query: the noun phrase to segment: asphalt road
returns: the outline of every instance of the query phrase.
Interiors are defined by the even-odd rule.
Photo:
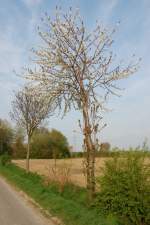
[[[22,196],[13,188],[8,184],[0,177],[0,225],[54,225],[54,224],[43,216],[39,211],[39,210],[32,206],[31,203]]]

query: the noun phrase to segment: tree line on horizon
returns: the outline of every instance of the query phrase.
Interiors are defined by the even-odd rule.
[[[59,131],[55,129],[53,129],[49,130],[48,128],[44,127],[40,127],[35,129],[35,131],[30,143],[31,147],[30,158],[40,159],[63,158],[69,158],[70,156],[70,147],[67,138]],[[26,159],[27,144],[25,132],[23,128],[21,127],[17,127],[13,128],[10,123],[6,120],[4,120],[0,119],[0,155],[7,154],[8,154],[14,159]]]
[[[31,147],[30,158],[33,159],[49,159],[54,158],[58,159],[67,158],[71,158],[69,157],[75,158],[84,157],[84,151],[81,149],[77,151],[74,151],[73,147],[69,145],[69,143],[66,137],[59,131],[55,129],[50,130],[44,126],[40,126],[38,129],[37,127],[31,140]],[[4,120],[0,119],[0,155],[7,153],[8,154],[14,159],[25,159],[26,157],[27,143],[25,131],[22,127],[17,127],[17,126],[13,128],[10,123],[6,120]],[[103,143],[101,143],[100,147],[97,151],[96,155],[97,157],[102,156],[106,156],[106,157],[110,155],[111,145],[107,142]]]

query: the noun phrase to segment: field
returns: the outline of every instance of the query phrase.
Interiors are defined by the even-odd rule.
[[[86,178],[84,174],[84,167],[85,169],[84,163],[82,158],[76,158],[74,159],[60,159],[56,161],[57,168],[61,171],[62,170],[65,168],[69,170],[70,178],[71,182],[72,182],[77,185],[82,186],[84,187],[86,183]],[[45,175],[47,177],[52,177],[53,170],[55,166],[55,161],[52,159],[33,159],[31,160],[30,161],[30,169],[32,172],[36,172],[41,175]],[[97,158],[96,161],[96,174],[100,174],[101,170],[102,167],[103,169],[106,160],[108,160],[108,158]],[[14,160],[13,162],[17,165],[23,168],[25,168],[25,160]]]

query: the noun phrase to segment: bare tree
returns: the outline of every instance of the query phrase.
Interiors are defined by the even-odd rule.
[[[23,127],[26,131],[27,137],[27,145],[26,164],[26,168],[27,172],[29,172],[29,168],[30,150],[30,141],[34,131],[41,123],[41,122],[53,112],[54,106],[52,103],[52,99],[51,99],[45,95],[41,94],[38,89],[37,93],[36,89],[30,86],[25,86],[23,89],[15,94],[15,98],[12,103],[12,110],[11,115],[12,119],[16,121],[18,125]]]
[[[97,144],[97,140],[96,136],[98,131],[104,126],[100,124],[102,110],[104,110],[103,103],[105,103],[109,95],[112,94],[117,95],[116,90],[120,89],[116,85],[116,81],[127,77],[135,72],[136,72],[138,63],[131,62],[126,66],[121,65],[114,66],[114,58],[111,50],[111,46],[113,42],[112,37],[114,30],[110,31],[99,25],[91,32],[88,32],[77,10],[73,13],[71,8],[67,14],[63,14],[60,9],[57,8],[55,17],[52,21],[47,14],[43,20],[43,28],[38,31],[43,41],[42,47],[34,51],[35,61],[39,68],[38,72],[29,70],[29,74],[26,78],[31,79],[39,83],[40,88],[47,89],[48,92],[57,96],[60,106],[65,108],[64,109],[65,114],[73,107],[82,113],[83,123],[81,125],[84,137],[84,146],[86,153],[86,164],[87,186],[89,193],[89,198],[92,199],[95,191],[95,149]]]

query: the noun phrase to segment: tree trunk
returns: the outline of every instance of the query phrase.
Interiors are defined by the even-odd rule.
[[[27,150],[26,159],[26,172],[28,173],[30,169],[29,161],[30,159],[30,136],[28,136]]]
[[[95,193],[95,147],[92,140],[92,132],[90,123],[89,119],[88,104],[86,103],[83,107],[83,112],[84,130],[84,144],[86,152],[86,167],[87,183],[87,187],[89,200],[90,202],[93,198]]]
[[[56,175],[57,162],[57,158],[55,150],[54,151],[54,156],[53,154],[54,160],[54,162],[55,174]]]
[[[3,154],[3,147],[2,138],[0,141],[0,154]]]

